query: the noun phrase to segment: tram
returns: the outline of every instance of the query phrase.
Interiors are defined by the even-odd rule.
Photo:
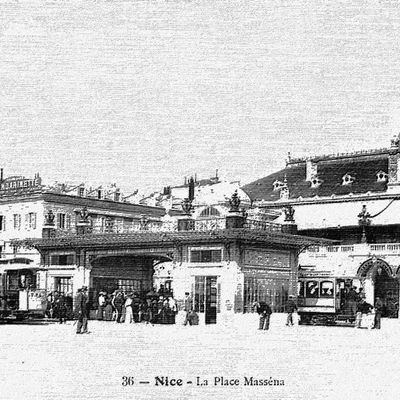
[[[22,267],[19,265],[8,264],[6,265],[0,265],[0,320],[11,319],[22,320],[28,317],[44,317],[47,305],[47,300],[46,291],[37,288],[37,279],[36,274],[38,268]]]
[[[349,296],[350,289],[355,288],[357,293],[362,286],[359,278],[339,277],[330,277],[321,275],[307,276],[299,277],[298,286],[298,306],[299,324],[325,324],[323,325],[347,324],[352,325],[355,321],[355,299]]]

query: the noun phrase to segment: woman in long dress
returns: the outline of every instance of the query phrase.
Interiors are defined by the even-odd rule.
[[[133,321],[133,313],[132,306],[133,302],[132,297],[131,295],[128,295],[126,300],[125,303],[125,323],[132,323]]]

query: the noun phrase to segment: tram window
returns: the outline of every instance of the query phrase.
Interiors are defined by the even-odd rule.
[[[299,281],[298,284],[298,297],[304,297],[305,288],[304,287],[304,281]]]
[[[332,281],[322,281],[320,287],[320,297],[332,297],[333,295],[334,286]]]
[[[306,297],[318,297],[319,295],[319,282],[317,281],[308,281],[306,284]]]

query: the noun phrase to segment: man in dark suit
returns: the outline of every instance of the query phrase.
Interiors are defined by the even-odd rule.
[[[84,334],[88,333],[88,302],[87,287],[85,286],[81,288],[83,289],[79,289],[76,299],[75,312],[77,316],[78,320],[77,325],[77,329],[76,334]]]
[[[270,317],[272,313],[272,309],[271,308],[267,303],[263,302],[257,302],[256,305],[257,309],[257,313],[258,313],[260,317],[259,322],[259,330],[268,330],[269,328],[270,321]]]
[[[381,297],[376,297],[375,302],[374,308],[375,308],[374,328],[375,329],[381,329],[381,318],[384,306],[384,304],[380,298]]]

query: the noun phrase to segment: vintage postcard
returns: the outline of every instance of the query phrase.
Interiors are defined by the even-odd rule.
[[[397,344],[399,332],[400,221],[400,3],[396,0],[307,1],[303,0],[3,0],[0,9],[0,400],[97,399],[276,399],[397,399],[400,355]]]

